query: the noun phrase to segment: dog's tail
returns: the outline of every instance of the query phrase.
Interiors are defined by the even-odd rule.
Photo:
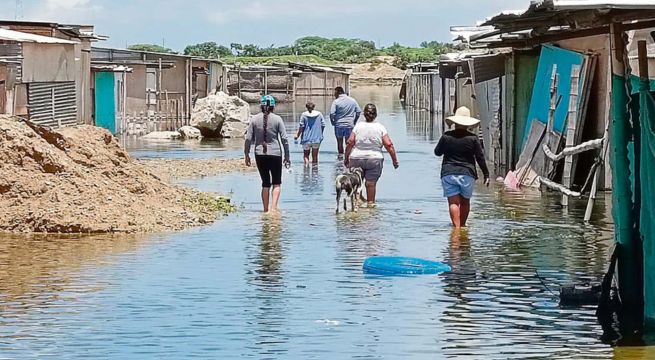
[[[335,185],[337,192],[340,190],[341,190],[341,180],[347,176],[343,175],[339,175],[336,177],[335,184]]]

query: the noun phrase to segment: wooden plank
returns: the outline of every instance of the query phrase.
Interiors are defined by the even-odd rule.
[[[589,100],[591,96],[591,91],[595,76],[596,68],[598,61],[598,54],[594,54],[586,57],[581,73],[583,88],[579,95],[581,96],[579,103],[580,103],[578,115],[578,123],[574,139],[574,144],[580,144],[582,141],[582,137],[587,118],[587,112],[589,105]],[[571,177],[575,182],[578,161],[579,157],[574,157],[571,172]]]
[[[569,103],[568,124],[566,136],[566,147],[571,147],[575,145],[575,136],[578,123],[578,98],[579,90],[580,72],[581,68],[580,65],[573,65],[571,75],[571,90]],[[573,164],[573,155],[565,157],[565,161],[562,181],[562,185],[567,188],[571,189],[572,179],[571,177]],[[569,197],[563,193],[561,202],[562,206],[568,206],[569,202]]]

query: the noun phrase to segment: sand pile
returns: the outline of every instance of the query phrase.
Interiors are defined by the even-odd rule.
[[[405,75],[405,71],[384,62],[375,62],[373,63],[354,64],[352,65],[351,81],[356,82],[368,82],[401,83]]]
[[[95,233],[114,232],[144,232],[176,230],[208,223],[214,221],[218,214],[232,209],[227,200],[213,195],[173,186],[161,180],[142,165],[132,159],[111,134],[103,129],[86,125],[67,128],[54,132],[11,117],[0,116],[0,231],[25,232]]]

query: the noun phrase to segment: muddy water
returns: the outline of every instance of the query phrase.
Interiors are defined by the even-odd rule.
[[[605,198],[597,204],[591,225],[581,224],[585,203],[574,202],[568,212],[559,208],[556,196],[505,193],[498,187],[478,187],[468,231],[452,232],[438,179],[439,161],[431,154],[440,130],[424,113],[407,113],[397,100],[396,89],[358,87],[353,94],[362,102],[378,103],[381,122],[386,125],[399,151],[401,169],[393,170],[388,159],[379,187],[379,207],[335,216],[333,180],[342,167],[336,160],[335,143],[329,128],[318,167],[302,168],[300,147],[292,145],[293,172],[284,174],[282,213],[278,216],[261,215],[259,200],[259,180],[255,174],[235,174],[224,177],[186,180],[182,183],[209,191],[231,192],[243,211],[208,227],[178,233],[140,237],[46,238],[1,237],[0,249],[0,358],[145,358],[366,359],[499,358],[648,358],[654,354],[649,348],[614,350],[600,343],[593,307],[559,308],[555,294],[561,284],[596,280],[603,273],[611,240],[612,224]],[[375,277],[362,274],[362,260],[371,255],[417,256],[451,263],[454,272],[440,276],[408,277]],[[199,158],[239,155],[240,141],[158,144],[129,143],[137,157],[184,157]],[[289,133],[296,130],[292,117],[302,110],[302,98],[296,106],[282,106],[277,110],[288,120]],[[324,111],[330,101],[314,99]]]

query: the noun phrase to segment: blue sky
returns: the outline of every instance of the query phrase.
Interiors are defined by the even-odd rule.
[[[410,45],[417,45],[424,40],[450,41],[449,25],[470,25],[502,10],[527,8],[530,0],[403,0],[397,1],[375,0],[279,0],[273,1],[251,0],[59,0],[23,0],[18,12],[21,19],[90,24],[96,25],[97,32],[111,37],[104,45],[116,47],[137,43],[153,43],[165,45],[176,50],[181,50],[188,44],[211,41],[228,45],[232,42],[253,43],[261,46],[290,44],[299,37],[307,35],[359,38],[375,41],[378,45],[387,46],[395,42]],[[0,18],[13,20],[16,15],[16,0],[0,0]]]

